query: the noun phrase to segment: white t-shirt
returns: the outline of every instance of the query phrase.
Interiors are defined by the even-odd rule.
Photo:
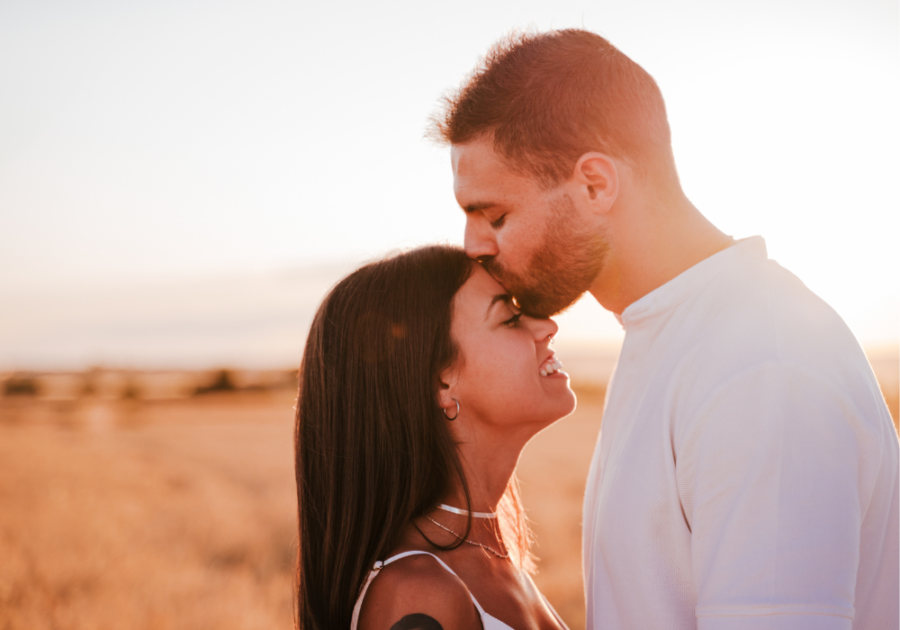
[[[584,559],[588,630],[768,630],[897,629],[900,604],[900,550],[898,546],[898,439],[878,385],[860,345],[838,315],[790,273],[768,258],[763,238],[754,236],[713,255],[626,308],[620,318],[627,333],[608,393],[600,437],[591,466],[584,505]]]

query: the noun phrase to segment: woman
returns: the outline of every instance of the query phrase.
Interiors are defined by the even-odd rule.
[[[501,285],[457,248],[433,245],[367,265],[342,280],[324,300],[312,325],[301,366],[295,444],[299,512],[298,625],[303,630],[349,628],[363,630],[497,630],[556,629],[565,627],[530,579],[529,535],[513,474],[522,448],[536,433],[574,409],[575,397],[549,345],[558,327],[549,319],[532,319],[519,311]]]

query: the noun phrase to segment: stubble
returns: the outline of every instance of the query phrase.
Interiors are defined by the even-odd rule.
[[[524,272],[514,273],[492,258],[483,262],[484,268],[511,293],[524,312],[533,317],[546,318],[562,312],[575,303],[590,287],[602,268],[609,246],[603,234],[590,233],[578,224],[574,205],[570,197],[565,195],[551,204],[552,215],[540,244],[532,255]]]

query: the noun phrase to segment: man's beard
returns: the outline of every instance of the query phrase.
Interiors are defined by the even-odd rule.
[[[553,215],[548,223],[542,241],[533,254],[523,275],[512,273],[493,258],[484,261],[483,267],[508,290],[525,313],[533,317],[546,318],[564,311],[577,301],[590,287],[602,268],[609,246],[602,234],[590,234],[583,230],[577,221],[573,202],[567,195],[552,204]]]

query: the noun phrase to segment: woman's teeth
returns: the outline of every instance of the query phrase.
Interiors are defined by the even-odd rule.
[[[552,374],[556,372],[562,368],[562,363],[555,357],[554,357],[542,364],[540,371],[541,376],[547,376]]]

